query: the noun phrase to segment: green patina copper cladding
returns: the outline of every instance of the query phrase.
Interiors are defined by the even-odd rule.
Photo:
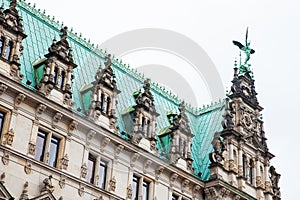
[[[23,0],[18,2],[18,9],[23,20],[25,33],[29,36],[22,43],[24,47],[23,54],[21,58],[21,72],[24,76],[23,82],[25,86],[27,79],[32,81],[31,89],[35,90],[34,87],[37,83],[43,72],[39,66],[35,71],[32,65],[38,65],[39,61],[44,58],[44,54],[48,53],[48,48],[51,44],[54,38],[59,38],[59,31],[62,25],[52,19],[28,4]],[[95,74],[100,64],[104,62],[105,53],[94,45],[82,38],[72,31],[68,31],[68,40],[73,51],[74,61],[78,66],[74,71],[74,83],[72,87],[73,95],[73,100],[75,103],[74,112],[80,115],[84,116],[84,110],[88,109],[91,96],[91,82],[93,82]],[[192,132],[195,136],[192,142],[192,151],[193,165],[196,176],[201,171],[203,180],[207,180],[209,176],[209,171],[208,167],[210,162],[208,155],[212,150],[211,142],[215,132],[221,130],[222,111],[220,109],[222,102],[201,108],[195,109],[188,105],[186,107],[186,113],[190,122],[190,127]],[[112,58],[112,66],[116,75],[118,88],[121,92],[117,97],[119,103],[117,109],[118,125],[121,134],[125,129],[124,123],[122,119],[122,113],[127,112],[135,103],[132,94],[142,87],[144,79],[143,75],[137,72],[116,59]],[[154,96],[156,110],[160,115],[157,119],[157,134],[165,128],[169,126],[167,115],[167,111],[172,110],[177,110],[181,101],[178,97],[167,91],[162,87],[155,83],[151,83],[151,91]],[[162,137],[163,142],[169,140],[167,132],[166,136]],[[8,0],[2,0],[6,9],[8,5]],[[128,135],[124,134],[120,136],[126,139]],[[161,143],[157,146],[161,148]]]

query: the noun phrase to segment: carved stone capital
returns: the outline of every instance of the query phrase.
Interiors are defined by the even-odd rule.
[[[113,192],[115,192],[116,186],[116,180],[114,175],[111,180],[109,182],[109,190]]]
[[[161,166],[157,167],[157,169],[155,171],[155,176],[156,180],[160,180],[159,179],[165,168],[162,166]]]
[[[132,199],[132,185],[130,185],[132,184],[128,185],[127,190],[127,196],[126,194],[127,198],[128,199]]]
[[[73,120],[72,120],[69,125],[69,131],[73,131],[77,129],[78,123],[77,121]]]
[[[4,149],[3,155],[1,160],[2,160],[3,165],[8,165],[9,161],[9,156],[10,156],[8,152],[5,150]]]
[[[143,170],[145,174],[151,165],[153,163],[151,162],[153,161],[148,159],[144,164]]]
[[[101,142],[100,149],[101,152],[103,152],[105,148],[110,142],[110,138],[106,137],[104,137]]]
[[[36,116],[40,115],[45,112],[45,111],[47,107],[47,106],[43,104],[39,104],[37,108],[36,109]]]
[[[24,170],[26,174],[30,174],[32,170],[32,166],[30,162],[28,161],[26,161],[24,168]]]
[[[114,154],[115,159],[118,159],[119,158],[119,154],[123,151],[124,147],[124,146],[120,144],[116,146]]]
[[[131,158],[130,166],[132,167],[136,164],[135,163],[140,156],[141,155],[137,153],[133,153],[132,157]]]
[[[35,156],[36,152],[36,144],[35,143],[31,141],[30,143],[29,141],[28,148],[28,154],[33,155],[31,156]]]
[[[12,146],[14,137],[14,131],[15,130],[11,129],[5,134],[4,133],[3,139],[4,137],[4,141],[3,144],[6,145]]]
[[[53,123],[58,123],[60,120],[61,122],[61,120],[63,116],[63,114],[59,112],[57,112],[56,114],[55,112],[55,116],[54,114],[52,121],[53,119]]]
[[[199,194],[201,188],[200,185],[194,185],[193,190],[193,197],[197,197]]]
[[[177,179],[179,175],[176,173],[172,173],[170,177],[170,186],[172,187]]]
[[[87,175],[87,165],[88,164],[84,163],[83,164],[81,167],[81,178],[84,178],[85,179]]]
[[[61,167],[63,170],[67,170],[69,161],[69,157],[68,154],[65,154],[61,159]]]
[[[8,86],[2,83],[0,85],[0,95],[1,95],[6,92],[6,91],[8,87]]]
[[[65,177],[61,175],[60,177],[59,184],[59,185],[62,190],[65,186],[65,184],[66,180]]]
[[[50,176],[44,179],[43,181],[43,185],[41,189],[41,192],[43,192],[47,191],[51,193],[54,191],[55,187],[53,185],[52,181],[52,177],[50,174]]]
[[[16,97],[14,101],[14,102],[16,106],[21,104],[25,99],[26,95],[22,93],[19,93]]]
[[[20,195],[20,200],[28,200],[29,199],[28,194],[28,188],[29,184],[28,181],[26,181],[23,186],[23,190],[21,196]]]
[[[89,145],[91,140],[95,137],[96,133],[96,131],[92,130],[90,130],[87,134],[87,145]]]
[[[78,193],[81,198],[84,194],[84,191],[85,189],[83,185],[79,184]]]

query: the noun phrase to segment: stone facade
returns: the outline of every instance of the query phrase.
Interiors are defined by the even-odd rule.
[[[232,199],[237,200],[255,199],[262,200],[280,199],[280,190],[278,183],[280,176],[269,162],[274,156],[268,150],[262,121],[259,116],[262,109],[257,99],[253,80],[249,73],[240,73],[235,69],[231,92],[225,102],[217,108],[223,114],[222,129],[216,133],[211,143],[212,151],[208,156],[210,160],[210,179],[203,180],[200,174],[194,175],[192,152],[193,133],[190,126],[194,123],[187,115],[186,105],[182,102],[178,104],[176,112],[158,113],[159,103],[154,101],[152,84],[147,79],[138,91],[127,96],[135,98],[133,103],[118,119],[116,112],[118,108],[117,100],[120,93],[113,68],[111,55],[107,54],[103,57],[104,65],[96,72],[94,81],[89,85],[82,84],[81,96],[85,103],[84,109],[75,113],[73,87],[77,77],[73,77],[73,71],[77,66],[70,46],[67,28],[62,28],[59,41],[53,41],[44,57],[33,62],[32,69],[36,70],[36,87],[30,87],[31,82],[22,83],[23,76],[20,72],[23,66],[19,62],[22,49],[21,43],[25,36],[16,1],[11,1],[7,9],[0,8],[0,31],[3,36],[0,61],[0,116],[1,120],[0,147],[0,199],[52,199],[66,200],[81,199],[106,200],[110,199],[167,200],[175,199],[188,200]],[[169,121],[169,126],[157,131],[157,118],[163,114]],[[128,126],[122,132],[117,124],[118,120],[128,121]],[[25,9],[24,2],[20,1],[19,6]],[[8,58],[5,51],[10,51]],[[170,146],[161,146],[162,143]]]

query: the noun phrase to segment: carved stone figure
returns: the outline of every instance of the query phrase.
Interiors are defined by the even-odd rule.
[[[269,170],[271,177],[270,175],[270,179],[272,184],[273,191],[275,195],[280,197],[280,187],[278,185],[279,180],[281,175],[277,173],[275,167],[271,166]]]

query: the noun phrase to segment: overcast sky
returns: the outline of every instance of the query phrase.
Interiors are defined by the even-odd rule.
[[[232,45],[232,40],[244,41],[245,29],[249,26],[249,37],[252,46],[256,51],[249,61],[252,65],[256,82],[256,88],[260,104],[265,108],[263,115],[265,123],[265,129],[269,150],[277,156],[270,162],[276,167],[278,172],[282,174],[280,184],[283,199],[299,199],[297,190],[300,186],[298,169],[300,161],[299,150],[300,134],[297,126],[300,121],[300,99],[299,80],[300,68],[299,64],[300,52],[300,1],[255,0],[249,1],[233,0],[221,1],[180,1],[168,0],[160,1],[156,0],[148,1],[133,0],[127,1],[106,1],[88,0],[84,1],[58,0],[45,1],[31,0],[29,2],[36,3],[41,10],[46,9],[46,14],[53,15],[69,27],[73,27],[76,32],[81,32],[85,38],[90,38],[93,43],[100,44],[119,34],[136,29],[151,28],[159,28],[174,31],[186,36],[202,47],[213,62],[221,77],[224,87],[229,87],[233,74],[232,69],[235,57],[239,57],[237,47]],[[167,65],[171,63],[169,67],[175,67],[170,55],[156,51],[142,51],[129,54],[122,58],[136,68],[140,65],[159,64]],[[210,99],[203,97],[204,102]],[[193,88],[197,91],[197,85]]]

